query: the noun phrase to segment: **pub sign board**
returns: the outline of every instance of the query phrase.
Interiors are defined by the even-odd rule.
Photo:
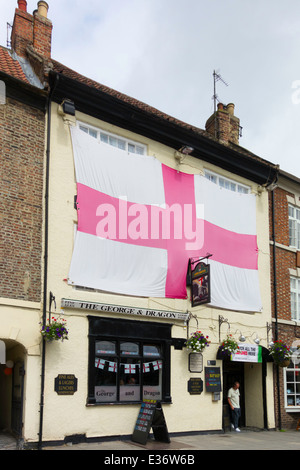
[[[59,374],[55,379],[55,384],[54,388],[55,392],[59,395],[74,395],[75,392],[77,392],[78,379],[72,374]]]
[[[191,302],[193,307],[207,303],[210,303],[211,299],[210,286],[210,267],[207,263],[199,262],[191,272]]]
[[[189,372],[196,373],[201,373],[203,370],[203,355],[200,353],[190,353],[189,356]]]
[[[188,382],[188,392],[192,395],[200,395],[203,391],[203,382],[201,378],[190,378]]]
[[[209,392],[213,393],[217,392],[221,392],[221,377],[220,368],[218,367],[205,367],[205,380],[206,392]]]
[[[147,442],[151,427],[152,429],[155,440],[163,442],[170,443],[170,440],[167,427],[162,408],[160,402],[154,401],[146,401],[142,403],[135,426],[134,431],[132,435],[132,441],[145,445]]]

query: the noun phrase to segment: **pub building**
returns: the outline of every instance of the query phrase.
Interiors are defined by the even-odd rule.
[[[51,317],[60,315],[67,321],[69,340],[45,345],[45,398],[42,442],[61,441],[80,435],[85,439],[98,438],[130,437],[134,432],[141,404],[145,401],[155,401],[161,405],[170,438],[182,433],[221,432],[228,427],[227,392],[235,379],[240,382],[242,416],[240,427],[274,428],[273,366],[268,357],[268,325],[271,321],[270,278],[269,258],[263,254],[269,251],[269,236],[266,222],[268,215],[268,191],[260,187],[264,182],[251,174],[257,163],[251,161],[251,172],[239,174],[232,157],[230,171],[197,156],[186,155],[180,164],[177,157],[182,139],[180,123],[176,123],[177,135],[166,119],[161,120],[170,136],[165,143],[154,122],[150,137],[135,123],[110,124],[98,110],[98,92],[91,87],[86,87],[65,72],[56,83],[51,106],[51,167],[49,183],[49,232],[48,289],[56,298],[56,311],[52,302]],[[122,201],[132,201],[133,195],[145,189],[151,193],[142,200],[146,205],[160,203],[134,165],[147,158],[145,171],[150,179],[163,168],[163,184],[177,184],[177,178],[186,189],[185,179],[200,177],[204,193],[199,196],[207,216],[219,205],[228,221],[230,211],[246,212],[249,220],[255,219],[255,254],[258,258],[258,268],[244,271],[242,267],[220,265],[223,230],[212,247],[208,242],[203,249],[187,250],[187,256],[177,251],[173,262],[168,267],[176,241],[143,242],[143,218],[130,218],[131,206],[127,206],[129,220],[140,224],[130,243],[100,236],[89,227],[92,218],[99,227],[102,219],[93,217],[102,200],[107,211],[103,216],[105,231],[114,230],[116,221],[108,216],[111,202],[119,220]],[[77,391],[69,396],[58,395],[53,388],[55,378],[61,374],[75,375],[77,382]],[[231,358],[219,356],[220,344],[230,333],[240,345],[240,353]],[[201,353],[186,348],[187,339],[200,330],[210,343]],[[132,154],[109,144],[119,138],[125,145],[139,147],[141,154]],[[62,111],[62,98],[67,96],[74,105],[74,116]],[[119,193],[112,191],[104,197],[108,180],[110,185],[114,175]],[[55,426],[62,409],[73,418]],[[150,125],[156,117],[148,114],[140,117]],[[101,180],[100,197],[93,178]],[[236,191],[223,186],[221,181],[229,182]],[[224,239],[224,250],[229,249],[230,240]],[[102,158],[103,152],[100,175],[96,158]],[[120,194],[125,197],[117,205],[115,200]],[[214,141],[218,153],[223,145]],[[202,134],[198,145],[202,149],[204,138]],[[92,161],[92,174],[88,167],[90,157]],[[234,150],[226,147],[228,157]],[[82,92],[87,103],[79,100]],[[115,171],[119,164],[125,170]],[[159,250],[159,263],[155,250]],[[120,104],[113,101],[118,110]]]
[[[11,360],[20,365],[22,373],[14,376],[20,383],[18,437],[28,446],[83,440],[133,436],[142,403],[159,403],[170,437],[186,433],[221,432],[228,427],[227,391],[235,380],[240,381],[241,403],[241,427],[274,428],[273,366],[267,350],[270,338],[271,308],[268,209],[268,187],[277,178],[277,166],[253,154],[239,145],[239,120],[234,114],[234,104],[220,105],[207,122],[203,131],[77,73],[51,57],[51,23],[46,2],[39,2],[39,8],[32,16],[21,1],[15,16],[13,35],[22,39],[22,22],[37,22],[49,39],[47,55],[41,48],[38,52],[47,65],[46,89],[36,92],[36,82],[23,84],[19,78],[19,94],[14,98],[15,79],[3,74],[10,95],[6,107],[15,99],[35,101],[37,93],[47,98],[45,128],[44,179],[41,288],[41,299],[34,302],[8,299],[1,302],[0,340],[6,351],[0,362]],[[12,408],[11,388],[13,376],[1,374],[2,407]],[[239,351],[231,356],[220,355],[220,346],[229,334],[239,343]],[[60,321],[65,325],[64,340],[47,340],[47,329]],[[206,348],[192,350],[187,347],[189,338],[199,330],[207,342]],[[29,67],[35,56],[17,50]],[[12,42],[23,47],[27,39]],[[6,415],[4,425],[11,426],[10,418]]]

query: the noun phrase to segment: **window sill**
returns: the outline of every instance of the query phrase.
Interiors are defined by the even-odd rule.
[[[300,406],[292,406],[288,407],[285,407],[285,411],[288,413],[300,413]]]
[[[88,402],[86,403],[86,407],[109,406],[135,405],[142,406],[140,405],[144,402],[140,401],[136,401],[136,402],[93,402]],[[168,401],[160,400],[156,400],[163,405],[172,404],[172,400]],[[299,408],[299,413],[300,411],[300,406]]]

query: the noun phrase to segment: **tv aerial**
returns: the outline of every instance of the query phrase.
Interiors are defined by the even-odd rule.
[[[225,86],[229,86],[222,77],[219,72],[219,71],[214,70],[213,72],[214,88],[214,93],[213,97],[214,103],[214,113],[216,112],[217,108],[217,101],[219,102],[218,96],[216,92],[216,85],[218,81],[221,81]]]

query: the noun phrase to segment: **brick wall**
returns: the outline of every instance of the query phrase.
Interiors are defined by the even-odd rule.
[[[53,26],[51,21],[49,19],[42,16],[36,11],[33,15],[19,9],[16,9],[11,38],[12,49],[20,56],[27,57],[27,46],[33,46],[35,51],[46,59],[51,58],[51,44],[52,30]]]
[[[215,137],[221,142],[226,144],[230,142],[239,145],[240,120],[234,115],[234,104],[229,104],[226,106],[220,103],[219,102],[217,110],[207,121],[205,126],[207,132]]]
[[[282,247],[276,246],[276,253],[277,300],[278,312],[278,319],[287,320],[291,320],[290,291],[290,274],[289,269],[296,269],[296,253],[287,250]],[[276,243],[289,247],[289,229],[288,206],[287,195],[292,195],[279,187],[274,191],[275,213],[275,231]],[[273,300],[274,298],[274,283],[273,260],[273,246],[271,246],[271,285]],[[270,195],[270,222],[272,219],[272,213],[271,192]],[[270,223],[270,241],[272,238],[272,227]],[[274,316],[274,301],[273,303],[273,318]]]
[[[274,388],[275,410],[275,417],[277,425],[278,427],[279,423],[279,418],[278,395],[278,388],[277,383],[279,382],[280,415],[282,429],[296,429],[297,423],[300,418],[300,412],[298,413],[293,412],[291,413],[285,411],[284,383],[284,370],[280,367],[278,367],[278,372],[276,366],[274,366]],[[295,336],[295,333],[300,336],[300,327],[296,328],[292,325],[288,325],[278,324],[278,337],[288,344],[292,343],[291,339],[300,339]]]
[[[26,48],[28,44],[32,44],[33,40],[33,17],[28,13],[19,9],[16,9],[15,14],[14,22],[12,31],[11,40],[12,49],[20,56],[25,57],[26,55]]]
[[[278,338],[286,342],[288,346],[291,346],[294,340],[299,339],[300,335],[300,327],[293,324],[280,323],[280,320],[287,321],[291,321],[290,286],[290,274],[289,269],[296,269],[296,254],[277,245],[276,250],[276,277],[278,329]],[[275,218],[275,228],[276,242],[282,245],[289,246],[289,224],[287,195],[292,196],[292,194],[278,187],[274,192]],[[284,372],[282,368],[274,366],[274,388],[275,410],[276,425],[279,426],[278,382],[279,384],[281,428],[285,429],[296,429],[297,422],[300,417],[300,413],[288,413],[285,411],[284,388]],[[274,290],[273,248],[271,245],[271,277],[272,307],[272,316],[275,317]],[[272,221],[272,195],[270,192],[270,221]],[[272,238],[272,227],[270,223],[270,241]],[[273,324],[273,337],[275,340],[275,327]]]
[[[26,300],[31,301],[40,301],[41,293],[42,228],[43,180],[43,167],[45,132],[45,124],[44,113],[11,99],[7,98],[6,105],[0,105],[0,258],[0,297]]]
[[[33,46],[36,52],[42,55],[44,58],[49,59],[51,56],[51,48],[52,28],[52,24],[50,20],[42,16],[35,12],[34,18],[33,29]]]

